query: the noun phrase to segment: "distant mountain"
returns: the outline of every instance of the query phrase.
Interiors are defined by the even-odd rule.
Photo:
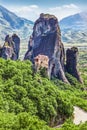
[[[33,22],[29,20],[19,17],[5,8],[1,6],[0,7],[0,44],[2,42],[7,34],[11,34],[16,33],[20,36],[23,41],[24,38],[24,40],[28,38],[32,31],[33,26]]]
[[[87,12],[81,12],[83,13],[79,13],[65,18],[60,21],[60,26],[62,34],[62,38],[63,42],[70,43],[87,43]]]
[[[0,6],[0,44],[4,42],[4,39],[7,34],[11,34],[15,33],[20,36],[20,37],[22,41],[24,47],[26,42],[27,43],[28,40],[30,35],[31,35],[33,26],[35,24],[32,21],[19,17],[2,6]],[[62,34],[62,38],[63,42],[68,43],[87,43],[87,12],[81,12],[83,13],[79,13],[65,18],[61,20],[59,24],[60,24],[60,26]]]

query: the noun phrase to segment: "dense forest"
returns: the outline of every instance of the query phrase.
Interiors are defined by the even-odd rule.
[[[74,77],[67,73],[66,74],[67,77],[71,84],[66,84],[59,80],[55,78],[51,80],[48,79],[44,69],[45,68],[41,69],[37,74],[33,69],[32,64],[29,60],[24,61],[20,61],[20,60],[16,61],[0,59],[0,130],[52,130],[50,129],[57,130],[55,129],[62,130],[86,130],[87,128],[87,123],[76,126],[73,122],[74,115],[73,114],[73,110],[74,110],[73,106],[78,106],[83,109],[87,111],[87,91],[83,91],[86,87],[87,83],[85,71],[86,73],[87,69],[86,67],[85,67],[81,69],[81,72],[83,72],[82,76],[84,80],[84,84],[83,85],[78,82]],[[53,128],[59,124],[63,123],[62,127],[60,128]]]

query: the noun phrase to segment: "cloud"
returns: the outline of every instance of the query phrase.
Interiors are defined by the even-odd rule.
[[[33,8],[37,8],[35,9],[39,8],[37,5],[31,5],[28,7]]]
[[[19,16],[22,17],[29,19],[34,21],[35,20],[37,19],[40,13],[39,8],[39,6],[35,5],[31,5],[27,6],[23,6],[19,7],[20,6],[15,7],[15,8],[11,6],[12,7],[9,7],[10,10]]]
[[[49,8],[48,11],[48,12],[53,14],[57,16],[56,17],[60,20],[65,17],[68,17],[66,16],[72,15],[76,13],[81,12],[80,8],[78,6],[74,4],[71,4],[67,5],[57,6],[53,8]]]
[[[79,9],[77,8],[79,7],[74,4],[69,4],[71,5],[66,5],[62,6],[63,8],[74,9]]]
[[[71,5],[65,5],[59,6],[52,8],[54,7],[50,8],[49,9],[49,10],[54,11],[67,9],[74,9],[78,10],[80,8],[74,4],[69,4]]]
[[[59,19],[57,20],[61,20],[61,19],[70,15],[72,15],[76,13],[81,12],[80,8],[76,5],[72,3],[73,4],[58,6],[50,8],[46,8],[44,9],[40,7],[37,5],[32,5],[17,7],[15,8],[11,6],[9,9],[14,12],[19,16],[29,19],[34,21],[39,17],[40,13],[49,13],[54,15]]]

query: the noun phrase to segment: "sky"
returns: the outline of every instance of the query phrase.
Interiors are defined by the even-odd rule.
[[[87,6],[87,0],[0,0],[0,5],[4,6],[5,7],[19,16],[22,17],[26,18],[30,20],[34,21],[39,17],[40,13],[49,13],[55,15],[58,19],[59,21],[63,18],[68,16],[71,15],[84,11],[86,11],[87,9],[86,10]]]

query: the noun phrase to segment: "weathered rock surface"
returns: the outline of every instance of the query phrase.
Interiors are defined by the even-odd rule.
[[[67,49],[66,54],[66,71],[72,75],[72,76],[76,77],[79,82],[82,83],[83,82],[80,76],[79,72],[77,68],[77,62],[78,52],[78,48],[76,47],[72,47],[71,49]]]
[[[5,58],[3,59],[8,59],[17,60],[19,56],[20,44],[20,39],[15,33],[11,38],[8,34],[5,38],[5,42],[3,46],[3,47],[0,48],[0,57]]]
[[[14,52],[12,47],[8,46],[5,46],[2,48],[2,52],[1,57],[5,59],[13,59],[14,55]]]
[[[68,81],[65,76],[64,69],[64,60],[65,56],[64,49],[63,45],[61,41],[61,34],[60,29],[58,25],[58,21],[56,17],[52,15],[46,14],[41,14],[39,18],[35,23],[33,30],[32,36],[31,36],[29,41],[28,50],[25,55],[24,59],[28,59],[32,61],[34,64],[34,58],[38,56],[39,55],[43,55],[48,57],[49,59],[49,64],[48,69],[49,67],[48,73],[49,71],[49,77],[52,78],[52,76],[57,77],[63,81],[64,82],[68,83]]]
[[[16,55],[16,59],[20,58],[19,57],[20,45],[20,38],[15,34],[13,35],[12,36],[12,40],[14,43],[14,51]]]

